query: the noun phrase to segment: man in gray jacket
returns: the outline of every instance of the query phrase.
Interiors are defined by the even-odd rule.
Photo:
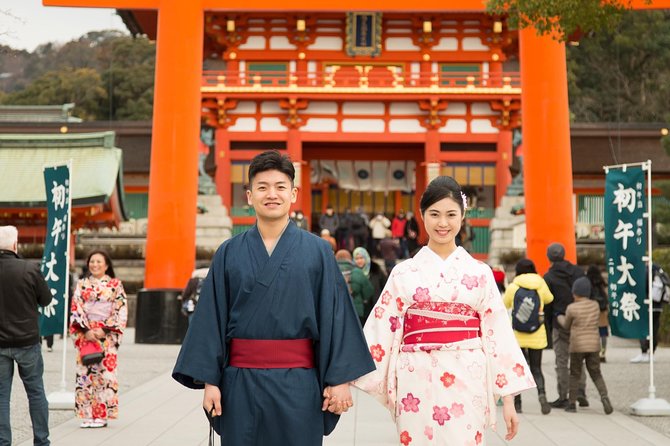
[[[48,406],[43,383],[43,373],[44,369],[39,330],[39,314],[38,307],[48,305],[52,299],[51,293],[40,271],[39,266],[21,259],[17,254],[18,232],[15,226],[0,226],[0,446],[11,446],[11,432],[9,406],[15,361],[18,365],[19,375],[23,382],[29,401],[29,411],[33,427],[34,446],[49,446]]]

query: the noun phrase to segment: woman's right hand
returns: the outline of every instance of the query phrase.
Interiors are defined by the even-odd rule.
[[[94,331],[92,330],[87,330],[84,335],[85,340],[90,341],[94,341],[98,340],[98,339]]]

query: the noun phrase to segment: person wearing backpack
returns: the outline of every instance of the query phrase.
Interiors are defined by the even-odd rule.
[[[512,309],[512,326],[518,343],[530,367],[531,372],[536,383],[542,414],[549,414],[552,408],[547,401],[542,370],[542,352],[547,346],[547,339],[544,321],[544,307],[553,301],[554,297],[543,278],[537,274],[535,266],[531,259],[523,258],[516,264],[516,276],[511,284],[506,289],[503,297],[505,306]],[[517,413],[521,413],[521,396],[516,394],[514,402]]]

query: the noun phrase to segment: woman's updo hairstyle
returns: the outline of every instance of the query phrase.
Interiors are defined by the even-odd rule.
[[[445,198],[451,198],[458,204],[462,214],[464,216],[465,212],[464,197],[460,185],[452,177],[446,176],[439,176],[431,181],[425,190],[421,197],[420,204],[420,209],[422,216],[428,208],[437,202]]]

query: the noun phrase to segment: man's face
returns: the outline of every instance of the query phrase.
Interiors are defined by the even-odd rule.
[[[297,196],[297,189],[293,187],[289,177],[285,174],[276,170],[269,170],[256,174],[251,184],[251,189],[247,191],[248,204],[253,207],[259,220],[268,221],[278,220],[287,218],[291,204],[296,202]]]

